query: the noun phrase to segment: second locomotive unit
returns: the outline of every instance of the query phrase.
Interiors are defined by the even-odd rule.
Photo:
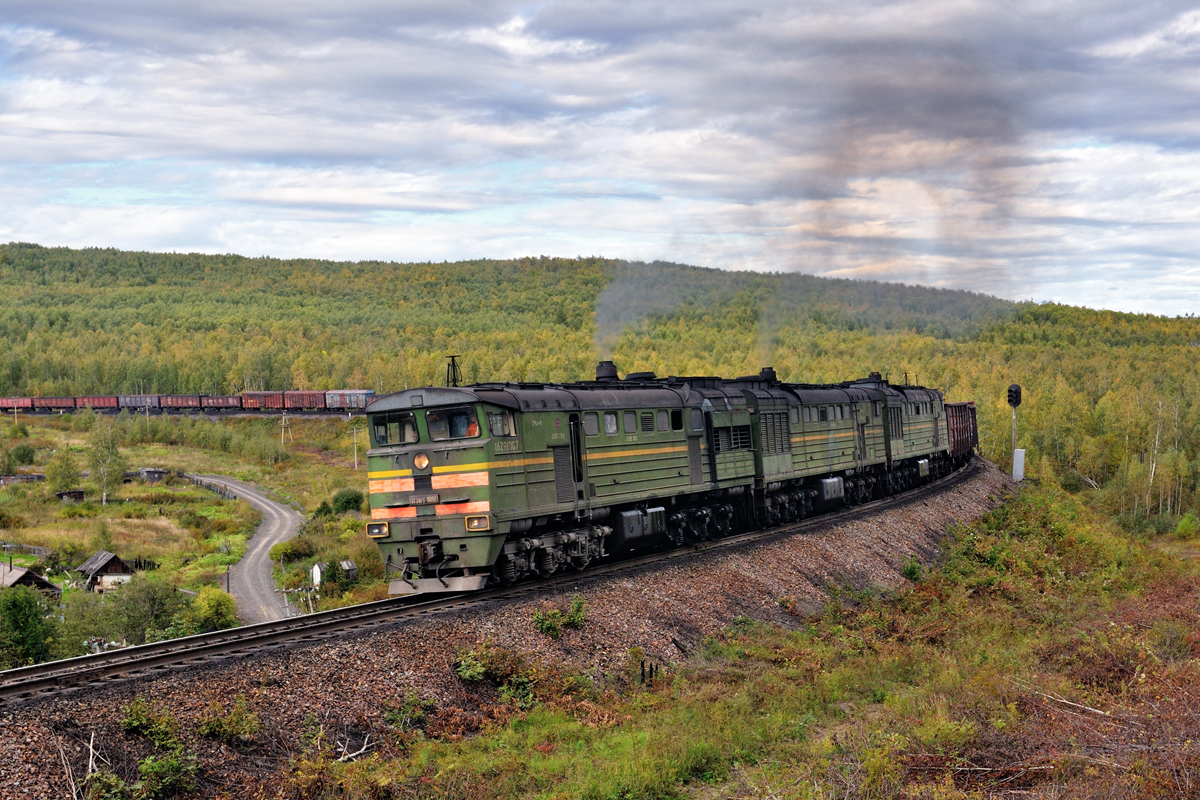
[[[969,459],[977,442],[973,403],[946,403],[937,389],[891,385],[877,374],[852,382],[824,385],[782,383],[771,368],[744,379],[656,377],[651,373],[633,373],[620,380],[612,362],[600,362],[595,380],[570,384],[490,383],[466,387],[412,389],[378,398],[367,407],[371,442],[368,458],[371,522],[367,525],[392,575],[391,594],[471,590],[586,566],[607,555],[724,536],[736,531],[794,521],[834,506],[863,503],[944,475]]]

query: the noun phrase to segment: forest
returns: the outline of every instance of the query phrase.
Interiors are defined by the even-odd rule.
[[[806,382],[845,380],[877,370],[892,378],[943,388],[950,400],[973,400],[979,405],[982,452],[1002,464],[1009,461],[1011,414],[1004,391],[1014,381],[1025,387],[1018,434],[1032,474],[1073,490],[1092,489],[1105,509],[1138,525],[1163,523],[1196,506],[1200,463],[1199,321],[1009,301],[968,292],[800,275],[733,272],[665,263],[632,263],[594,257],[464,261],[452,263],[338,262],[46,247],[14,243],[0,248],[0,395],[71,395],[126,392],[223,393],[249,389],[370,388],[379,393],[444,382],[446,354],[460,354],[466,380],[564,381],[591,378],[597,358],[613,358],[621,372],[650,370],[662,375],[743,375],[772,364],[783,380]]]

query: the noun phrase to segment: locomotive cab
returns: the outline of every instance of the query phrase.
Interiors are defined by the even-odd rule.
[[[380,547],[391,580],[390,593],[403,594],[427,591],[457,591],[483,588],[504,539],[493,516],[490,453],[498,447],[511,450],[516,432],[511,410],[482,402],[478,394],[462,389],[424,389],[391,394],[372,403],[367,410],[371,446],[367,455],[371,518],[367,531]]]

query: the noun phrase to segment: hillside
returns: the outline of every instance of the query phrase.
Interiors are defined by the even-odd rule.
[[[660,374],[748,374],[770,363],[786,381],[844,380],[874,370],[944,388],[951,399],[974,399],[980,406],[983,451],[1004,463],[1010,454],[1010,412],[1004,401],[1005,386],[1016,381],[1027,389],[1019,423],[1032,469],[1074,487],[1106,485],[1112,511],[1176,513],[1194,503],[1200,441],[1199,321],[1010,302],[966,292],[785,274],[737,273],[664,263],[640,264],[594,258],[424,263],[337,262],[69,249],[12,244],[0,249],[0,395],[120,392],[225,392],[249,389],[360,387],[382,391],[443,382],[445,354],[461,354],[467,380],[570,380],[591,377],[597,357],[613,357],[621,371],[652,370]]]

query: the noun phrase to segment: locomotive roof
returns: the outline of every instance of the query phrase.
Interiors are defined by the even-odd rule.
[[[895,386],[875,377],[839,384],[789,384],[756,376],[727,380],[712,377],[660,379],[640,376],[632,380],[607,380],[562,384],[518,383],[491,383],[455,388],[429,387],[405,390],[377,398],[365,409],[370,413],[481,402],[514,410],[603,410],[636,407],[646,408],[699,407],[706,403],[727,409],[746,405],[748,394],[758,405],[809,404],[860,402],[888,399],[891,403],[939,398],[942,393],[925,387]]]

